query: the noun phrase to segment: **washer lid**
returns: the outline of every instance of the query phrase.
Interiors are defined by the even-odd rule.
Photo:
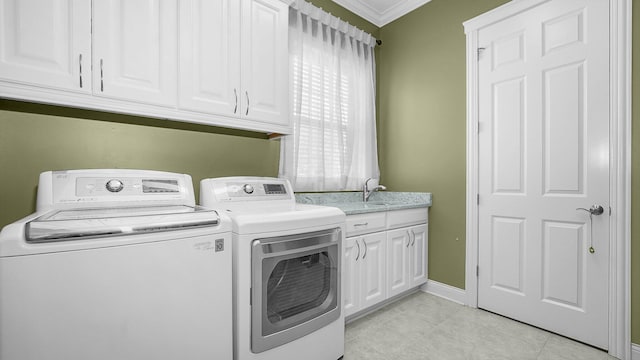
[[[131,234],[157,232],[211,226],[216,226],[221,222],[217,211],[196,206],[176,205],[172,206],[101,208],[74,209],[53,211],[29,221],[25,227],[26,242],[44,242],[74,240],[115,236]]]

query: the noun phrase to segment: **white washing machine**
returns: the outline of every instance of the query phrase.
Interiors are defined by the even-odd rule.
[[[73,170],[41,173],[39,181],[36,213],[5,227],[0,234],[0,360],[119,360],[232,359],[232,269],[231,222],[225,215],[195,206],[192,181],[190,175],[138,170]]]
[[[234,360],[336,360],[344,355],[344,315],[341,309],[341,264],[345,214],[337,208],[297,204],[288,180],[273,178],[239,177],[204,179],[201,183],[200,205],[226,211],[233,221],[234,289]]]

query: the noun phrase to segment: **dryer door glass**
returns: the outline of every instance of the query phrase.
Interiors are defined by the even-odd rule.
[[[252,352],[261,352],[303,336],[320,328],[337,319],[340,313],[340,263],[341,233],[338,228],[325,231],[284,237],[254,240],[252,254],[252,299],[257,299],[252,305]]]

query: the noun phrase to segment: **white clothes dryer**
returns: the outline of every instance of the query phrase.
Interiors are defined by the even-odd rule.
[[[37,199],[37,212],[4,228],[0,234],[0,360],[119,360],[232,359],[232,268],[231,223],[226,215],[195,206],[192,181],[189,175],[153,171],[119,170],[80,170],[45,172],[40,175]]]
[[[337,208],[297,204],[290,184],[286,179],[247,177],[229,177],[201,180],[200,205],[225,211],[233,221],[234,286],[234,360],[337,360],[344,355],[344,315],[341,308],[341,263],[345,221],[345,214]]]

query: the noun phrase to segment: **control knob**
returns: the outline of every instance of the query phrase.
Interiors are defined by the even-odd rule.
[[[252,194],[254,192],[254,188],[253,186],[249,184],[245,184],[244,186],[243,184],[243,191],[248,194]]]
[[[124,189],[124,185],[122,181],[117,179],[112,179],[107,182],[105,186],[108,191],[113,192],[119,192]]]

